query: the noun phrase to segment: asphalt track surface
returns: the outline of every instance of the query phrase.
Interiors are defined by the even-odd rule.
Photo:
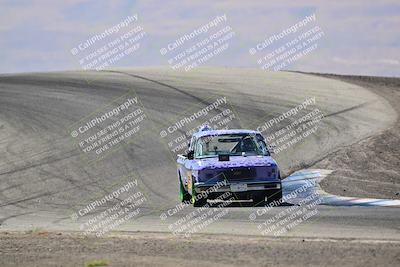
[[[137,177],[140,190],[146,197],[146,201],[140,207],[140,215],[116,229],[123,231],[157,231],[169,232],[169,225],[195,209],[188,207],[162,221],[159,216],[179,204],[175,158],[159,133],[188,110],[205,107],[220,97],[226,97],[237,117],[232,123],[231,127],[252,129],[298,105],[308,98],[316,97],[316,105],[325,116],[316,132],[288,149],[275,156],[285,176],[308,167],[339,148],[350,145],[364,138],[375,135],[390,127],[396,120],[397,114],[383,98],[361,87],[331,79],[296,73],[266,73],[258,70],[209,68],[201,69],[186,73],[178,73],[162,68],[148,69],[134,69],[97,72],[64,72],[10,75],[0,76],[0,214],[0,230],[27,230],[35,228],[50,230],[80,231],[80,223],[71,219],[71,215],[94,200],[113,191],[127,182],[126,177]],[[145,108],[146,119],[138,136],[120,144],[119,149],[89,164],[82,160],[83,153],[71,139],[71,127],[97,110],[103,110],[111,101],[133,91]],[[385,240],[399,240],[400,209],[385,207],[354,207],[320,205],[315,215],[282,236],[329,238],[355,238]],[[232,207],[221,219],[202,229],[198,233],[210,233],[250,235],[261,235],[257,225],[285,210],[288,206],[271,208],[268,213],[253,220],[248,217],[260,207]],[[100,212],[108,207],[100,207],[94,212]]]

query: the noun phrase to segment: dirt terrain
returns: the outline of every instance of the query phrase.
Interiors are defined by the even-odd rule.
[[[335,171],[329,178],[324,180],[321,185],[325,191],[338,195],[377,198],[400,199],[400,122],[398,119],[394,126],[378,135],[367,138],[355,144],[341,148],[336,152],[328,155],[312,167],[330,169]],[[355,76],[322,75],[324,77],[335,79],[355,84],[363,87],[385,98],[400,115],[400,79],[393,78]]]
[[[400,241],[387,241],[336,239],[295,238],[274,238],[239,236],[200,235],[185,239],[173,237],[169,234],[151,233],[134,233],[103,238],[89,237],[73,234],[66,234],[42,232],[38,231],[33,233],[0,234],[0,265],[5,267],[12,266],[112,266],[232,266],[396,266],[400,261]]]

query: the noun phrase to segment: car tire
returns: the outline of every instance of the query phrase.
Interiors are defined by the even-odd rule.
[[[256,193],[258,194],[254,194],[252,197],[253,202],[253,206],[264,206],[265,204],[265,200],[266,194],[264,193]]]
[[[282,189],[278,189],[280,190],[277,190],[268,197],[267,200],[268,203],[277,202],[281,203],[282,201]]]
[[[197,198],[197,195],[193,184],[192,188],[192,192],[191,201],[194,207],[202,207],[206,205],[207,205],[207,198],[203,196]]]
[[[191,200],[191,196],[190,195],[186,190],[184,187],[180,177],[179,178],[179,197],[181,201],[182,202],[186,202]]]
[[[192,202],[194,207],[203,207],[207,205],[207,199],[205,198],[201,198],[197,200],[196,201],[195,197],[192,197]]]

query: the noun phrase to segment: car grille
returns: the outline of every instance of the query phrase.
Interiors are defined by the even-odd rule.
[[[221,171],[220,173],[221,177],[222,175],[228,180],[237,180],[250,179],[254,179],[256,176],[256,169],[253,167],[248,167],[246,168],[232,168]]]

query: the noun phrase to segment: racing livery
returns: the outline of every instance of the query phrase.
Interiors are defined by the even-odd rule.
[[[280,171],[276,162],[271,156],[264,138],[260,132],[256,131],[241,129],[219,130],[213,130],[208,127],[203,127],[201,130],[193,135],[189,144],[188,154],[184,155],[178,155],[177,164],[179,183],[179,188],[180,198],[182,202],[191,201],[195,207],[207,205],[207,199],[214,199],[226,192],[230,192],[238,200],[252,200],[255,205],[264,204],[266,197],[268,202],[281,200],[282,195]]]

